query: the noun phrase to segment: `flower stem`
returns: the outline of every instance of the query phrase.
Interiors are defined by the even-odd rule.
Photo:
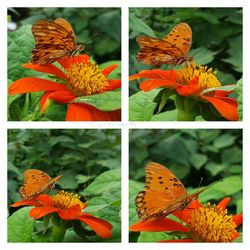
[[[62,242],[64,238],[67,228],[62,227],[58,225],[54,224],[52,233],[53,241],[54,242]]]
[[[177,116],[177,120],[180,121],[194,121],[197,115],[189,112],[186,112],[182,110],[178,110]]]

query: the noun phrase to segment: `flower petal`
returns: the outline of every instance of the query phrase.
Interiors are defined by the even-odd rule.
[[[78,104],[80,103],[72,103],[68,105],[68,108],[66,116],[66,120],[69,121],[120,121],[121,119],[121,111],[119,110],[112,111],[108,112],[106,112],[99,110],[92,106],[84,103]]]
[[[132,75],[129,78],[129,80],[132,80],[140,78],[160,79],[170,79],[175,82],[176,81],[177,81],[178,76],[175,70],[168,70],[154,69],[152,70],[144,70],[139,72],[138,74]]]
[[[241,214],[236,214],[238,215],[233,215],[233,220],[237,226],[237,227],[241,225],[243,220],[243,215]]]
[[[49,206],[46,206],[42,207],[36,207],[30,210],[30,213],[29,213],[32,218],[37,219],[41,218],[47,215],[48,214],[56,212],[60,211],[58,210],[60,209],[53,207]]]
[[[187,225],[189,221],[190,221],[191,217],[190,211],[191,212],[195,209],[197,209],[203,206],[200,204],[198,199],[197,199],[193,201],[186,207],[186,208],[182,210],[178,210],[172,213],[172,214],[178,218],[182,221],[186,223]]]
[[[53,198],[47,194],[42,194],[40,195],[35,199],[39,201],[44,205],[47,205],[52,206],[53,202]]]
[[[111,65],[106,68],[102,70],[102,74],[105,76],[107,76],[115,69],[120,65],[117,64],[113,64],[115,65]]]
[[[177,239],[175,240],[162,240],[158,242],[165,243],[192,243],[195,241],[191,239]]]
[[[58,62],[63,68],[67,70],[71,65],[71,64],[76,63],[82,63],[80,62],[86,63],[90,61],[90,59],[88,55],[84,54],[83,55],[79,55],[75,56],[65,57],[58,60]]]
[[[237,101],[230,98],[225,97],[223,98],[218,98],[206,96],[202,96],[202,99],[204,99],[210,102],[218,111],[222,116],[228,120],[232,121],[236,121],[240,119],[239,118],[237,108]]]
[[[76,204],[76,205],[69,208],[65,210],[60,210],[58,211],[58,215],[64,220],[75,220],[79,219],[79,218],[82,214],[81,208],[79,204]]]
[[[110,80],[107,82],[110,84],[103,89],[104,92],[114,90],[118,88],[121,88],[121,80],[119,79],[112,79],[114,80]]]
[[[41,65],[29,63],[28,64],[24,64],[23,67],[26,68],[34,70],[40,72],[42,72],[50,74],[57,76],[57,77],[62,79],[67,80],[67,78],[66,74],[54,65],[52,64]]]
[[[175,89],[180,85],[176,82],[171,80],[165,79],[149,79],[151,80],[146,80],[141,84],[140,85],[140,89],[146,92],[153,90],[153,89],[163,87],[173,89]]]
[[[33,200],[23,200],[16,202],[10,205],[12,207],[16,207],[28,205],[29,206],[37,206],[35,207],[41,206],[41,203],[37,202],[39,201]]]
[[[79,218],[81,221],[85,223],[94,230],[97,234],[98,235],[103,238],[109,238],[113,235],[112,234],[111,230],[113,226],[108,222],[99,218],[95,217],[91,215],[87,215],[85,214]]]
[[[67,90],[67,87],[64,85],[59,83],[44,79],[29,77],[27,78],[22,78],[14,82],[10,85],[9,90],[8,90],[10,95],[18,94],[22,94],[31,92],[48,91],[63,90]]]
[[[227,206],[230,201],[230,197],[227,197],[225,198],[218,203],[217,206],[218,207],[222,209],[223,210],[225,210]]]
[[[179,95],[184,96],[194,95],[198,95],[200,91],[199,86],[199,77],[195,77],[193,80],[189,81],[189,84],[187,85],[179,85],[176,90]]]
[[[152,221],[140,221],[131,226],[130,225],[130,230],[132,231],[136,231],[155,232],[171,231],[188,232],[189,230],[188,228],[177,222],[173,220],[167,218],[163,218],[161,219],[160,219]]]

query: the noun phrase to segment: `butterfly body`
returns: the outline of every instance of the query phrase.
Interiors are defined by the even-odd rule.
[[[191,62],[193,58],[189,56],[188,53],[191,47],[192,41],[192,31],[190,27],[187,23],[180,23],[173,28],[171,32],[162,39],[146,36],[139,36],[136,40],[140,47],[140,50],[137,55],[137,60],[150,65],[154,66],[158,66],[163,64],[167,64],[175,66],[181,64],[185,62]]]
[[[29,169],[24,172],[24,184],[19,190],[20,195],[22,200],[30,200],[35,198],[41,194],[52,189],[62,176],[63,175],[60,175],[52,179],[49,175],[42,171],[37,169]]]
[[[77,45],[76,41],[76,37],[73,29],[69,22],[62,18],[58,18],[54,21],[44,20],[40,20],[35,23],[32,27],[32,32],[34,36],[35,40],[35,47],[32,51],[32,56],[31,63],[43,65],[55,62],[57,60],[66,56],[72,56],[81,51],[84,50],[84,45]]]
[[[135,203],[137,211],[138,216],[141,220],[146,221],[155,220],[160,218],[165,217],[171,213],[178,210],[182,210],[189,205],[189,203],[198,198],[198,195],[202,192],[208,188],[206,187],[197,192],[193,194],[187,194],[185,187],[182,183],[170,170],[163,166],[154,162],[152,162],[146,165],[146,176],[145,187],[144,191],[139,192],[135,199]]]

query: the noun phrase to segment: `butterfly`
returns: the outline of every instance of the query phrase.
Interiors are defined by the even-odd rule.
[[[183,63],[184,62],[191,62],[193,57],[187,56],[192,44],[192,31],[190,27],[187,23],[179,23],[162,39],[145,36],[140,36],[136,38],[136,40],[140,47],[140,50],[137,55],[137,60],[150,65],[154,66],[158,66],[163,64],[167,64],[175,66]]]
[[[63,175],[60,175],[52,179],[49,175],[42,171],[37,169],[29,169],[24,172],[24,182],[23,186],[19,189],[19,193],[22,200],[30,200],[37,197],[38,196],[43,193],[52,189],[62,176]]]
[[[138,216],[142,221],[150,221],[159,219],[165,217],[171,213],[178,210],[182,210],[189,205],[190,202],[197,199],[199,194],[207,189],[209,186],[206,187],[197,192],[192,194],[188,194],[184,186],[180,180],[168,169],[162,165],[155,162],[149,162],[146,167],[146,176],[145,187],[144,191],[138,193],[135,199],[135,203]]]
[[[38,64],[43,65],[52,63],[61,58],[68,56],[72,56],[81,51],[86,47],[82,44],[78,46],[76,42],[76,37],[73,29],[69,22],[62,18],[58,18],[53,21],[45,20],[40,20],[33,24],[32,28],[32,32],[34,36],[35,42],[35,47],[32,51],[32,57],[31,62],[34,64]]]

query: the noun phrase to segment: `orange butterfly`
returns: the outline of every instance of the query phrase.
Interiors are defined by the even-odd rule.
[[[173,28],[169,34],[162,39],[155,38],[146,36],[139,36],[136,40],[140,46],[140,50],[137,55],[137,60],[149,65],[158,66],[164,64],[169,64],[174,66],[182,64],[184,62],[189,62],[193,59],[187,55],[191,47],[192,43],[192,31],[190,27],[187,23],[180,23]]]
[[[24,185],[19,189],[19,193],[22,200],[30,200],[38,196],[44,192],[51,190],[54,186],[59,180],[62,176],[63,175],[60,175],[52,179],[49,175],[42,171],[37,169],[29,169],[24,172]]]
[[[182,210],[189,205],[190,202],[197,199],[199,194],[207,189],[210,186],[208,186],[193,194],[187,194],[185,187],[182,183],[170,170],[163,166],[154,162],[152,162],[146,165],[146,176],[145,187],[144,191],[139,192],[135,199],[135,203],[137,211],[138,216],[141,220],[145,221],[156,220],[165,217],[171,213],[178,210]]]
[[[32,32],[34,36],[35,40],[35,47],[32,51],[32,56],[31,63],[38,64],[42,65],[52,63],[58,59],[67,56],[72,56],[81,51],[84,50],[85,46],[76,44],[76,37],[73,29],[69,22],[62,18],[58,18],[54,21],[44,20],[40,20],[33,24],[32,28]]]

